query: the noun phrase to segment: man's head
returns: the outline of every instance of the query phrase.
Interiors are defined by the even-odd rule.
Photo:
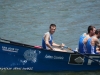
[[[89,26],[88,29],[88,35],[89,33],[92,37],[95,33],[96,29],[94,26]]]
[[[97,29],[95,32],[95,33],[99,39],[100,37],[100,29]]]
[[[51,24],[49,28],[51,29],[49,30],[52,35],[54,33],[56,29],[56,25],[55,24]]]

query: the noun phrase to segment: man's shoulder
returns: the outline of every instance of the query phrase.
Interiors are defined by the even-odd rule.
[[[82,33],[85,35],[87,35],[87,33]]]
[[[48,32],[44,33],[44,36],[50,36],[50,34],[51,33]]]
[[[85,33],[81,34],[82,38],[84,36],[87,36],[87,33]]]
[[[87,34],[86,37],[88,40],[90,38],[89,34]]]
[[[92,41],[97,42],[98,40],[98,38],[96,37],[92,37]]]
[[[50,33],[48,32],[46,32],[45,35],[50,35]]]

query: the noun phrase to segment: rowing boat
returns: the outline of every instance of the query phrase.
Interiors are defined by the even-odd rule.
[[[20,43],[8,40],[2,39],[0,37],[0,70],[25,70],[42,71],[87,71],[87,70],[89,71],[100,70],[100,66],[99,63],[100,59],[100,55],[96,54],[86,54],[85,56],[81,54],[79,54],[75,52],[61,52],[49,50],[42,49],[41,46],[34,46]],[[96,61],[93,61],[94,60]]]

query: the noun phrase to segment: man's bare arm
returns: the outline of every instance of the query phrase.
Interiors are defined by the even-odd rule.
[[[53,41],[52,40],[52,45],[58,47],[62,46],[58,44],[57,44]]]
[[[57,44],[53,41],[52,44],[54,47],[60,47],[60,48],[65,46],[66,45],[62,43],[61,45]]]
[[[97,39],[96,44],[100,49],[100,43],[99,39]]]
[[[45,40],[46,45],[49,49],[50,47],[50,50],[54,50],[53,49],[49,42],[50,35],[48,34],[46,34],[44,38]]]

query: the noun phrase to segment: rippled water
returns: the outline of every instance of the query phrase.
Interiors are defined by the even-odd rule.
[[[49,30],[49,25],[52,23],[56,24],[57,26],[56,32],[54,34],[54,41],[59,44],[63,42],[64,43],[68,46],[74,49],[78,46],[78,41],[79,37],[82,33],[87,32],[87,28],[89,25],[93,25],[97,28],[100,28],[100,0],[0,0],[0,37],[6,39],[14,41],[28,44],[33,45],[41,45],[41,41],[43,34]],[[77,73],[75,72],[66,72],[62,73],[58,72],[50,73],[37,73],[26,71],[1,71],[0,73],[1,73],[0,75],[19,75],[40,75],[38,74],[49,75],[77,75]],[[100,73],[99,71],[94,71],[96,72],[79,72],[79,74],[86,75],[99,75]]]

